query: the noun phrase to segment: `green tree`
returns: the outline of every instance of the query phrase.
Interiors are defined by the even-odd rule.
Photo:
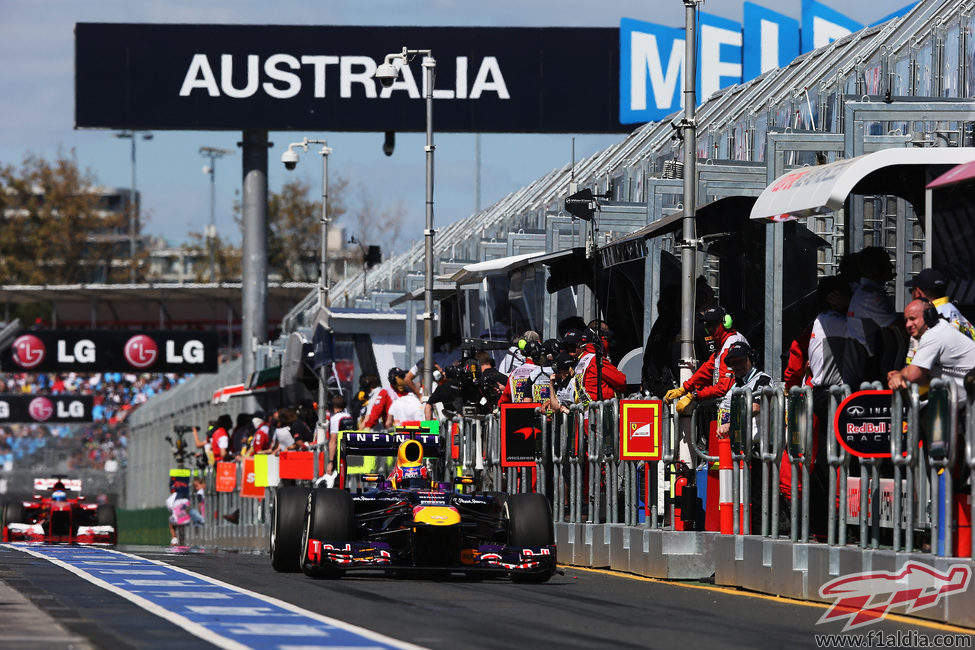
[[[31,154],[26,155],[20,167],[0,166],[0,261],[0,276],[6,284],[59,284],[128,281],[129,263],[139,264],[139,260],[130,260],[128,255],[127,218],[122,211],[104,209],[104,195],[98,191],[97,180],[92,172],[80,169],[73,149],[67,156],[61,151],[53,162]]]

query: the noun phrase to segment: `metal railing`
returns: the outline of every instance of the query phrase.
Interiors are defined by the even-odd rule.
[[[949,556],[972,549],[956,549],[957,494],[968,490],[969,474],[975,467],[975,418],[971,402],[961,398],[953,382],[935,379],[922,403],[917,386],[892,393],[890,400],[890,458],[855,458],[834,435],[833,423],[850,390],[846,385],[820,389],[765,387],[755,392],[737,387],[731,394],[730,425],[725,433],[732,446],[734,534],[757,534],[774,540],[786,535],[793,542],[845,546],[854,534],[857,546]],[[619,524],[676,530],[672,489],[682,444],[702,481],[719,460],[714,443],[715,402],[704,402],[686,418],[662,403],[659,427],[659,461],[620,461],[619,400],[604,400],[553,413],[541,408],[535,410],[537,441],[533,466],[510,466],[503,462],[501,420],[496,414],[452,417],[440,423],[449,442],[439,481],[461,474],[475,477],[478,490],[544,493],[552,504],[554,521]],[[213,469],[206,470],[207,523],[191,533],[190,540],[228,539],[265,530],[269,517],[265,499],[242,498],[238,492],[216,492]],[[237,511],[237,524],[222,516]],[[787,466],[792,477],[783,483],[783,472]],[[818,479],[826,486],[818,493],[814,486]],[[324,467],[315,467],[315,477],[323,475]],[[789,517],[781,517],[783,507],[789,508]],[[238,467],[238,485],[244,478]]]

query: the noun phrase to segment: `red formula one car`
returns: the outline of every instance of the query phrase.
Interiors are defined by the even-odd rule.
[[[116,514],[114,506],[106,504],[85,503],[85,497],[80,495],[81,483],[79,479],[45,478],[34,480],[34,495],[31,501],[5,503],[3,510],[2,542],[80,543],[113,545],[117,543]]]

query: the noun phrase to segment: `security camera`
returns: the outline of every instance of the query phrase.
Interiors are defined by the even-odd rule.
[[[281,156],[281,161],[288,170],[292,170],[296,168],[299,160],[298,154],[289,147]]]
[[[383,87],[391,87],[397,79],[399,75],[398,69],[390,63],[383,63],[378,66],[375,73],[375,77],[379,80]]]

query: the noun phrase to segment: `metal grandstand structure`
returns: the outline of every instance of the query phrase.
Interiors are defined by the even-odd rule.
[[[973,145],[975,74],[973,32],[975,3],[968,0],[924,0],[902,17],[856,32],[743,84],[728,87],[707,98],[698,111],[698,195],[701,206],[729,196],[758,196],[768,183],[789,169],[835,161],[890,147],[952,147]],[[584,229],[561,209],[572,181],[610,198],[601,202],[598,244],[605,244],[680,210],[683,151],[671,125],[679,113],[659,122],[643,125],[617,144],[576,163],[556,169],[483,210],[439,230],[435,249],[440,298],[450,293],[450,276],[469,264],[532,252],[556,254],[584,244]],[[891,195],[859,195],[847,214],[829,214],[810,219],[806,225],[825,242],[815,251],[818,274],[832,274],[842,254],[869,245],[885,245],[895,254],[898,242],[906,246],[898,256],[898,287],[922,266],[923,245],[910,202]],[[336,283],[331,292],[333,305],[386,310],[395,302],[407,306],[407,340],[414,336],[416,308],[409,299],[422,285],[422,245],[416,244],[409,251],[387,260],[367,273]],[[769,225],[766,240],[768,313],[782,307],[781,286],[776,287],[776,271],[782,263],[781,226]],[[646,255],[643,333],[654,320],[659,292],[659,257]],[[309,296],[286,317],[284,330],[311,321],[315,302]],[[720,261],[704,254],[700,271],[720,293]],[[544,321],[533,325],[555,335],[555,299],[545,300]],[[674,251],[674,236],[668,232],[649,243],[650,251]],[[781,352],[780,336],[766,336],[766,357],[776,361]],[[550,262],[542,256],[524,261],[551,275]],[[574,301],[582,313],[592,302],[584,287]],[[908,225],[898,230],[898,216]]]

